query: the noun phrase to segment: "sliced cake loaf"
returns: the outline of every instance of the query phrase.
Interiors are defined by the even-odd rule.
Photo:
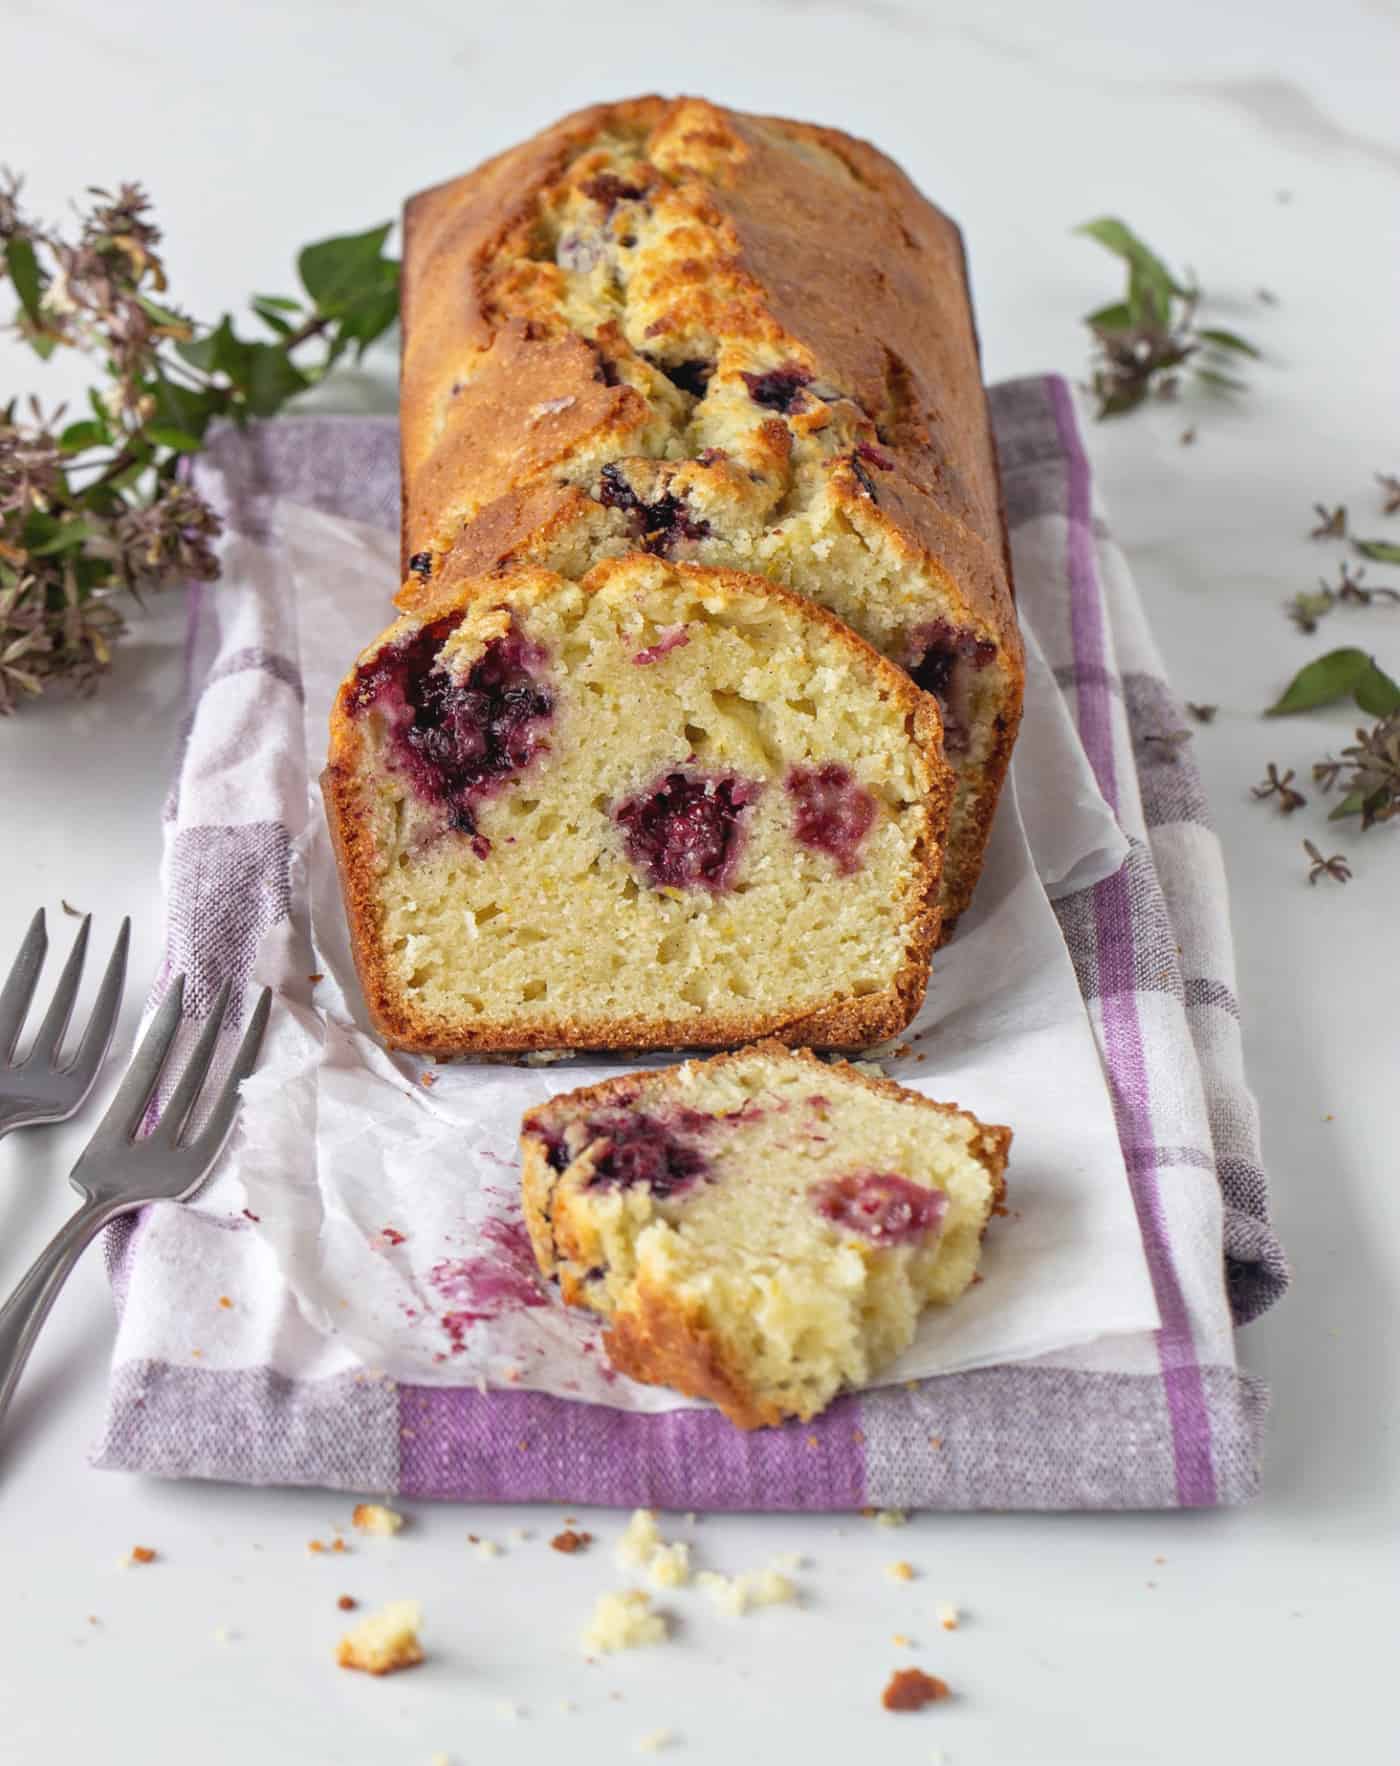
[[[883,154],[837,131],[731,112],[699,100],[647,98],[581,111],[466,176],[412,199],[405,218],[402,411],[406,606],[443,584],[524,560],[579,578],[602,556],[639,550],[704,566],[759,572],[828,607],[942,701],[945,750],[958,779],[942,891],[949,924],[969,901],[1020,717],[1023,664],[964,257],[957,230]]]
[[[613,1365],[635,1379],[711,1399],[741,1428],[816,1415],[841,1389],[865,1383],[911,1343],[922,1308],[955,1300],[973,1280],[986,1221],[1002,1194],[1010,1132],[881,1079],[771,1044],[655,1072],[629,1075],[563,1095],[527,1113],[522,1128],[524,1207],[538,1263],[569,1303],[593,1309],[609,1321],[605,1344]]]
[[[604,562],[576,582],[536,566],[446,589],[365,650],[337,696],[323,786],[363,988],[377,1028],[393,1046],[439,1054],[540,1049],[717,1046],[770,1035],[828,1046],[858,1046],[904,1027],[922,999],[938,924],[938,877],[952,781],[940,755],[938,705],[829,613],[761,578],[634,555]]]

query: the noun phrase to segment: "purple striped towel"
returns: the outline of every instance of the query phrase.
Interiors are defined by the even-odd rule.
[[[1234,1331],[1283,1293],[1287,1265],[1269,1224],[1253,1102],[1245,1086],[1222,861],[1189,751],[1146,739],[1183,724],[1122,559],[1098,517],[1069,391],[1060,379],[1035,377],[997,387],[992,398],[1020,596],[1061,688],[1102,792],[1131,844],[1118,874],[1055,903],[1107,1076],[1162,1326],[1026,1361],[870,1391],[839,1402],[814,1423],[743,1435],[708,1408],[642,1415],[525,1391],[399,1385],[351,1366],[311,1327],[276,1277],[270,1248],[232,1206],[155,1209],[113,1230],[109,1250],[120,1321],[98,1465],[167,1475],[378,1490],[425,1497],[741,1509],[826,1509],[865,1506],[1073,1509],[1202,1506],[1240,1501],[1257,1486],[1265,1391],[1237,1367]],[[191,1034],[226,972],[243,982],[268,939],[312,969],[294,848],[305,784],[248,761],[247,730],[300,726],[301,680],[286,607],[233,572],[221,587],[191,597],[189,712],[166,836],[167,970],[186,970]],[[196,464],[199,486],[223,510],[235,545],[272,539],[279,499],[390,529],[397,523],[397,432],[392,419],[303,418],[221,435]],[[171,1320],[208,1319],[221,1292],[261,1296],[226,1316],[217,1357],[172,1347]]]

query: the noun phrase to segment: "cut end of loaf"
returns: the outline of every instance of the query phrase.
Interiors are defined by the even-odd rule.
[[[936,704],[828,614],[760,579],[635,556],[603,562],[578,583],[534,567],[440,593],[365,652],[337,698],[325,788],[361,975],[376,1022],[391,1043],[438,1054],[558,1047],[714,1046],[768,1034],[831,1046],[857,1046],[904,1026],[921,1000],[938,923],[936,896],[951,780],[940,758]]]

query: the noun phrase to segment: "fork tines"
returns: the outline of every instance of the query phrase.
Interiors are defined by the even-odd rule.
[[[42,907],[34,916],[0,995],[0,1069],[13,1068],[31,1074],[43,1070],[71,1081],[79,1100],[93,1081],[108,1048],[120,1006],[130,938],[130,919],[124,919],[86,1026],[75,1052],[66,1065],[60,1065],[59,1056],[82,978],[89,939],[91,915],[85,915],[31,1049],[22,1063],[14,1062],[14,1053],[42,971],[48,945],[45,915]]]

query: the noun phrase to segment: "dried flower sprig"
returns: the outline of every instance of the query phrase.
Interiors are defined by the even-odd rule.
[[[1220,393],[1243,391],[1246,383],[1228,370],[1242,357],[1258,358],[1261,353],[1255,345],[1231,331],[1195,323],[1202,292],[1196,286],[1179,282],[1158,256],[1119,219],[1103,216],[1075,230],[1101,244],[1127,265],[1127,287],[1123,299],[1090,313],[1085,320],[1093,336],[1096,350],[1091,383],[1100,419],[1123,414],[1141,405],[1148,397],[1173,398],[1179,391],[1183,372],[1188,370],[1200,384]]]
[[[1310,861],[1308,880],[1310,884],[1316,884],[1323,875],[1342,883],[1349,881],[1353,874],[1344,854],[1324,856],[1318,847],[1309,839],[1302,842],[1306,854]]]
[[[1375,477],[1382,490],[1383,496],[1383,513],[1387,515],[1400,513],[1400,475],[1377,473]]]
[[[1186,709],[1197,722],[1208,725],[1214,721],[1219,709],[1218,705],[1209,703],[1186,702]]]
[[[1299,713],[1349,698],[1376,723],[1370,728],[1358,728],[1355,742],[1343,750],[1340,759],[1328,757],[1313,766],[1313,779],[1325,793],[1340,786],[1344,794],[1329,815],[1332,821],[1359,814],[1362,831],[1400,815],[1400,685],[1363,650],[1350,648],[1332,651],[1302,669],[1267,715]]]
[[[383,255],[389,226],[312,245],[297,260],[304,297],[254,296],[251,309],[271,339],[241,338],[228,314],[213,326],[201,325],[169,303],[159,229],[140,185],[92,191],[69,231],[46,227],[24,212],[18,177],[0,172],[0,283],[8,281],[18,304],[9,326],[43,359],[66,347],[92,358],[104,379],[89,395],[89,414],[64,425],[62,413],[12,401],[0,407],[0,716],[57,681],[88,691],[110,664],[112,645],[126,627],[120,596],[218,576],[219,518],[179,476],[180,458],[199,449],[212,422],[269,416],[323,378],[349,350],[363,351],[395,321],[398,304],[398,262]]]
[[[1400,814],[1400,711],[1379,720],[1371,729],[1358,728],[1355,742],[1342,750],[1340,759],[1327,758],[1313,766],[1313,778],[1325,793],[1340,784],[1344,794],[1328,818],[1335,820],[1359,813],[1363,832]]]
[[[1307,803],[1305,795],[1293,788],[1292,784],[1295,774],[1292,768],[1280,775],[1276,763],[1270,762],[1267,767],[1265,779],[1259,784],[1252,787],[1252,796],[1262,800],[1276,795],[1278,799],[1277,807],[1281,813],[1290,814]]]
[[[1338,582],[1334,588],[1321,578],[1317,592],[1300,592],[1285,604],[1285,611],[1302,632],[1309,633],[1316,631],[1319,620],[1338,606],[1368,607],[1380,601],[1400,605],[1400,591],[1387,586],[1364,584],[1365,566],[1353,570],[1345,560],[1338,566]]]
[[[1321,503],[1314,503],[1313,508],[1318,518],[1318,525],[1311,530],[1309,537],[1313,539],[1345,538],[1347,531],[1347,511],[1345,505],[1338,505],[1330,509]]]

